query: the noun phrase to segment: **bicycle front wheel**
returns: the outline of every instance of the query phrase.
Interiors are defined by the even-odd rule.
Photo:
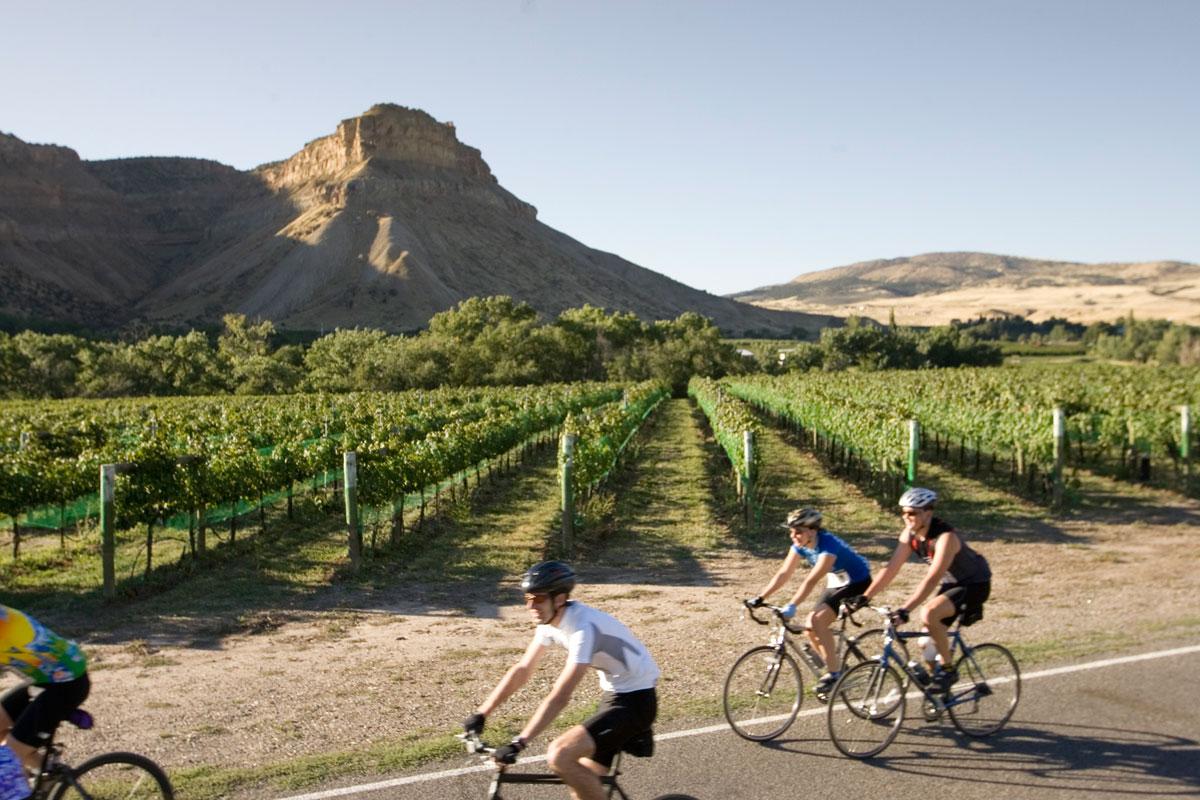
[[[1013,655],[1001,645],[988,643],[972,647],[956,662],[958,680],[951,690],[947,704],[947,709],[953,723],[963,734],[973,737],[986,737],[1000,730],[1013,715],[1020,696],[1020,676],[1019,667]]]
[[[50,795],[49,800],[173,800],[173,788],[165,772],[152,760],[134,753],[116,752],[98,756],[85,762],[61,779]]]
[[[877,659],[881,657],[884,649],[884,630],[880,628],[871,628],[846,639],[842,653],[843,670],[867,660]],[[904,640],[897,637],[893,642],[894,657],[904,661],[908,661],[908,651]]]
[[[732,728],[740,736],[751,741],[765,741],[775,738],[788,729],[798,714],[803,698],[802,676],[799,667],[790,655],[774,647],[765,645],[748,650],[737,660],[726,678],[723,698],[725,715]]]
[[[857,665],[844,672],[832,690],[826,712],[827,724],[831,739],[840,752],[851,758],[864,758],[876,755],[889,745],[897,735],[905,714],[905,683],[894,667],[875,661],[867,661]]]

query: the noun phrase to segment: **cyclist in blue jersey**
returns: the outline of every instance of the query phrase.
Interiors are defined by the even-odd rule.
[[[958,678],[950,659],[949,626],[961,615],[966,626],[983,617],[983,605],[990,595],[991,571],[987,560],[968,545],[960,533],[933,512],[939,496],[931,489],[912,487],[898,501],[905,524],[892,557],[863,594],[865,602],[887,587],[903,565],[914,554],[929,566],[926,575],[902,605],[892,613],[897,625],[907,622],[912,611],[921,606],[921,619],[936,648],[939,663],[930,664],[932,689],[947,692]]]
[[[782,527],[788,529],[792,544],[782,565],[751,604],[760,605],[790,580],[802,562],[812,567],[785,607],[784,616],[789,618],[795,615],[797,605],[810,595],[823,579],[828,586],[814,607],[807,621],[809,638],[824,661],[828,671],[816,681],[814,689],[818,696],[826,695],[840,675],[841,666],[830,625],[836,620],[839,606],[843,600],[863,594],[870,583],[870,568],[868,562],[841,539],[822,527],[822,514],[813,508],[792,510]]]

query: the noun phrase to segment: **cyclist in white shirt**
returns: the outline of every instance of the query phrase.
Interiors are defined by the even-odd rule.
[[[487,716],[527,683],[550,645],[559,645],[567,649],[567,662],[551,689],[513,742],[497,749],[493,757],[499,763],[514,763],[516,756],[564,710],[574,691],[589,669],[596,669],[603,692],[599,708],[592,717],[561,734],[550,745],[546,754],[549,767],[567,784],[576,800],[601,800],[607,795],[598,777],[606,773],[623,745],[648,733],[657,714],[656,682],[661,672],[643,644],[620,621],[605,613],[568,598],[577,578],[570,566],[560,561],[546,561],[529,568],[522,581],[526,607],[538,624],[534,636],[520,660],[509,669],[488,697],[462,725],[467,732],[482,733]]]

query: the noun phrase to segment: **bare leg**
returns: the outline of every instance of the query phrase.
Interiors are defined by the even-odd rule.
[[[937,595],[928,601],[923,608],[923,622],[941,657],[944,668],[949,669],[953,666],[951,660],[950,647],[947,626],[941,621],[954,613],[954,605],[951,599],[944,595]]]
[[[826,605],[822,604],[810,617],[810,624],[812,628],[811,636],[815,635],[818,648],[826,664],[828,672],[838,672],[841,668],[840,657],[834,644],[834,639],[830,625],[837,615]]]
[[[547,752],[547,762],[553,772],[563,779],[575,800],[605,800],[606,794],[598,775],[603,773],[604,767],[591,759],[596,749],[595,743],[588,731],[581,724],[571,728],[552,742]]]

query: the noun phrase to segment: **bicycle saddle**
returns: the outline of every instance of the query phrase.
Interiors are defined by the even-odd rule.
[[[84,730],[88,730],[92,728],[94,724],[94,720],[91,714],[83,709],[78,708],[71,711],[68,716],[66,721],[78,728]]]
[[[622,751],[634,757],[644,758],[652,756],[654,752],[654,741],[652,728],[647,730],[639,734],[626,742],[622,747]]]

